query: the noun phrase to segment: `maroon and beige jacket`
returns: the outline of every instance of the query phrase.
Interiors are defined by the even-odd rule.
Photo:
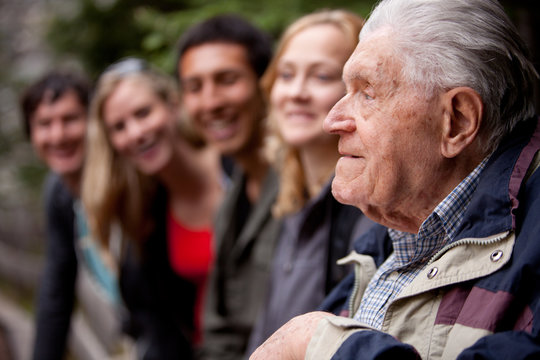
[[[404,359],[420,357],[424,359],[489,358],[512,359],[540,357],[540,193],[540,171],[533,172],[538,166],[540,135],[536,118],[522,123],[490,158],[467,210],[456,241],[446,246],[434,256],[415,279],[402,290],[389,306],[380,331],[372,329],[346,317],[331,317],[321,320],[308,348],[306,359]],[[355,263],[355,284],[341,289],[349,293],[346,313],[355,314],[363,292],[376,268],[369,257],[353,253],[342,261]],[[388,236],[379,230],[365,236]]]

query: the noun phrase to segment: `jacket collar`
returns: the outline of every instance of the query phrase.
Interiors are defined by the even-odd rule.
[[[457,232],[457,239],[468,237],[481,238],[494,234],[515,229],[515,218],[519,204],[519,192],[528,169],[536,152],[540,149],[540,118],[532,118],[518,124],[511,134],[505,138],[492,155],[481,176],[480,181],[466,212],[464,220]]]

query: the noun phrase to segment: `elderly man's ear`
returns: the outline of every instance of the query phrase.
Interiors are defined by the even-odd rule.
[[[442,155],[448,158],[454,158],[464,151],[478,136],[483,113],[483,103],[479,94],[471,88],[467,87],[458,87],[450,90],[443,95],[444,117],[442,131],[441,151]]]

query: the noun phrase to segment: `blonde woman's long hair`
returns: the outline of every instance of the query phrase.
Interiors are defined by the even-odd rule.
[[[276,168],[280,175],[280,187],[276,202],[273,208],[274,216],[281,217],[295,212],[301,209],[309,199],[307,186],[302,164],[298,151],[286,143],[280,133],[270,111],[268,126],[268,134],[265,140],[265,153],[272,165]],[[315,25],[330,24],[341,30],[344,36],[344,46],[349,46],[352,52],[358,42],[359,33],[364,23],[364,19],[353,13],[343,10],[321,10],[299,18],[286,28],[279,42],[274,56],[261,80],[261,87],[268,102],[277,75],[277,65],[292,38],[300,32]]]
[[[179,95],[177,87],[172,78],[152,68],[145,68],[126,71],[105,71],[99,79],[94,96],[91,102],[87,136],[87,156],[83,170],[82,193],[82,200],[88,219],[88,223],[91,231],[106,249],[113,225],[118,224],[123,234],[138,244],[151,232],[154,226],[154,217],[151,212],[151,208],[158,186],[158,182],[155,177],[145,175],[138,171],[133,164],[117,154],[110,143],[103,117],[103,109],[104,103],[122,81],[129,79],[137,82],[142,86],[149,86],[161,100],[172,106],[179,106]],[[202,141],[183,119],[178,120],[179,135],[195,147],[202,146]]]

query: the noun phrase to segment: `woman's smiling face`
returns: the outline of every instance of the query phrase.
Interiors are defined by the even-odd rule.
[[[335,147],[335,137],[324,132],[322,126],[325,118],[332,107],[345,93],[345,87],[341,78],[343,66],[353,49],[349,46],[343,46],[343,32],[333,24],[318,24],[309,27],[294,35],[286,46],[277,63],[277,73],[270,95],[271,113],[284,140],[291,145],[297,147],[316,144],[332,142]]]
[[[134,78],[126,78],[119,83],[103,103],[102,114],[110,141],[115,151],[130,161],[143,173],[150,175],[156,174],[166,166],[173,156],[175,143],[175,122],[177,118],[177,104],[168,104],[153,91],[149,85]]]

